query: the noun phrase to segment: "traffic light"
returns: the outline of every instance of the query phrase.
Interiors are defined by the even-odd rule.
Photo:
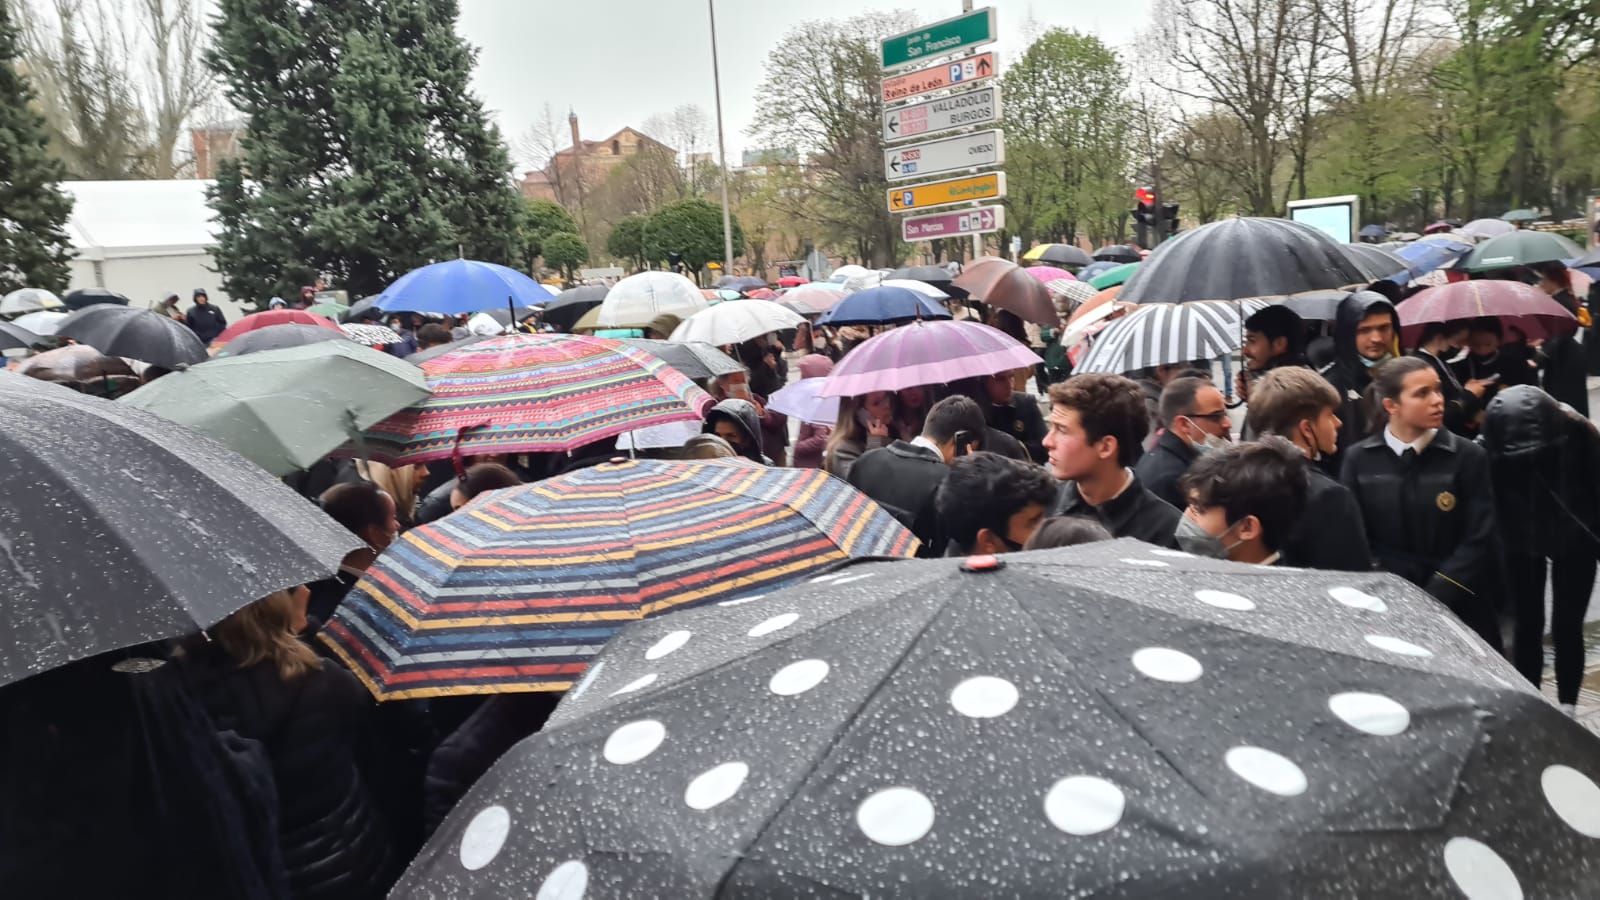
[[[1157,204],[1157,197],[1149,188],[1139,188],[1134,195],[1138,206],[1133,210],[1133,217],[1138,224],[1145,227],[1153,227],[1156,223],[1156,215],[1155,208]]]
[[[1179,232],[1179,204],[1166,204],[1162,208],[1163,222],[1163,233],[1169,237],[1175,235]]]

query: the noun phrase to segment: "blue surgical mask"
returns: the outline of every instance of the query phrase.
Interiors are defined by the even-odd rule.
[[[1388,353],[1376,360],[1369,359],[1365,357],[1359,357],[1365,368],[1373,368],[1387,361],[1391,358]]]
[[[1174,536],[1181,550],[1199,557],[1222,559],[1227,559],[1230,551],[1241,542],[1237,542],[1232,545],[1224,545],[1221,535],[1213,535],[1207,531],[1196,521],[1188,515],[1181,515]],[[1231,525],[1223,532],[1224,536],[1235,527]]]

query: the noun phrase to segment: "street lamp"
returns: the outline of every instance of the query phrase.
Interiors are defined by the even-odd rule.
[[[1426,220],[1427,216],[1426,210],[1423,205],[1424,192],[1422,188],[1414,186],[1411,190],[1411,195],[1414,203],[1417,206],[1419,218],[1417,232],[1425,230],[1427,224]]]
[[[711,48],[721,176],[721,193],[723,226],[725,250],[724,273],[731,274],[733,257],[733,248],[728,184],[729,178],[725,146],[723,114],[720,91],[720,75],[717,46],[715,15],[715,0],[707,0],[710,26]]]

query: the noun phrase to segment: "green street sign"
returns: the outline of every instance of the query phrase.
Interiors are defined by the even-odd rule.
[[[881,42],[883,69],[888,70],[922,62],[929,58],[968,49],[996,41],[997,33],[995,11],[990,7],[945,20],[905,33],[894,36]]]

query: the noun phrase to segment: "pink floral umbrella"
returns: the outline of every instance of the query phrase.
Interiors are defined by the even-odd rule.
[[[1033,368],[1039,357],[1029,348],[999,330],[972,321],[920,320],[874,336],[851,351],[824,381],[821,397],[861,396],[874,391],[891,391],[913,386],[944,383],[1022,368]]]

